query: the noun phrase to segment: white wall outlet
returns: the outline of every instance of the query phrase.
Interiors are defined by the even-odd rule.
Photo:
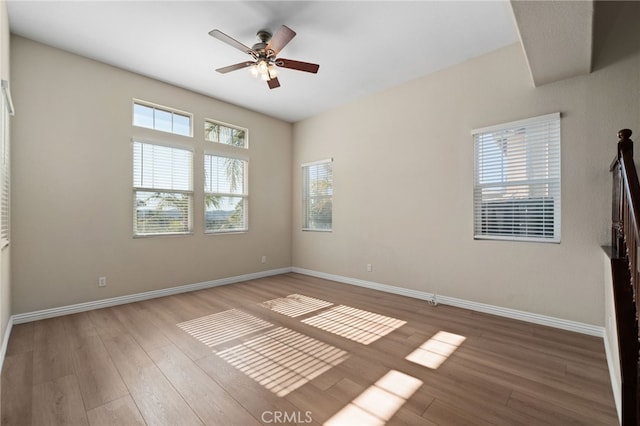
[[[261,263],[263,263],[263,264],[267,262],[267,256],[265,255],[264,254],[261,258]]]
[[[105,277],[99,277],[98,280],[98,285],[99,287],[103,287],[107,285],[107,278]]]
[[[368,263],[370,264],[367,264],[367,270],[368,272],[372,272],[372,264]]]

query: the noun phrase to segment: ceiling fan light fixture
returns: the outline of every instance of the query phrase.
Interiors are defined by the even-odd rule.
[[[275,66],[271,64],[266,60],[260,58],[256,63],[249,67],[250,73],[256,78],[260,78],[264,81],[268,81],[274,78],[278,75],[278,71]]]
[[[311,63],[276,57],[281,50],[295,37],[296,33],[283,24],[278,31],[273,36],[269,31],[262,30],[258,32],[259,43],[254,44],[251,48],[241,43],[220,31],[216,29],[209,32],[209,35],[251,56],[254,61],[247,61],[232,65],[216,69],[216,71],[223,74],[247,67],[253,76],[267,82],[270,89],[274,89],[281,86],[277,77],[279,73],[277,67],[279,67],[316,74],[320,65]]]

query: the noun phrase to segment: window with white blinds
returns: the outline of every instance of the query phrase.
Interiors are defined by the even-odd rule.
[[[193,154],[191,150],[148,143],[133,142],[133,179],[134,201],[134,236],[142,236],[184,234],[192,232],[193,164]]]
[[[247,179],[248,162],[242,159],[205,154],[204,159],[204,172],[205,180],[204,184],[205,200],[205,232],[211,233],[232,232],[240,232],[248,230],[247,209],[248,198]]]
[[[8,81],[4,80],[1,82],[2,92],[2,96],[0,116],[1,123],[0,136],[0,234],[0,247],[4,247],[9,244],[10,234],[10,178],[9,127],[9,116],[14,114]]]
[[[333,160],[330,159],[301,165],[302,166],[303,196],[303,230],[324,231],[332,231],[333,175],[332,170]]]
[[[548,242],[560,242],[561,197],[560,114],[555,113],[533,118],[475,130],[472,133],[474,141],[474,235],[476,239],[497,239]]]

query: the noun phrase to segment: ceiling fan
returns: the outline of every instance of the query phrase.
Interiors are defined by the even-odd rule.
[[[254,76],[259,77],[266,81],[270,90],[281,86],[277,77],[277,67],[285,68],[312,73],[317,73],[319,68],[318,64],[303,62],[289,59],[279,58],[277,56],[282,49],[296,36],[295,32],[283,24],[276,33],[272,35],[269,31],[265,30],[258,31],[257,35],[259,42],[255,44],[250,48],[241,43],[217,29],[210,31],[209,35],[234,47],[253,57],[254,61],[247,61],[217,69],[216,71],[222,74],[241,69],[251,67],[251,71]]]

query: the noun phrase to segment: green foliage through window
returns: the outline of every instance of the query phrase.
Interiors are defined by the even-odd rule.
[[[205,140],[213,142],[220,143],[242,148],[247,148],[247,144],[246,129],[238,128],[211,121],[205,121],[204,126],[205,136]]]
[[[205,155],[205,228],[206,232],[218,232],[247,231],[247,174],[248,162],[242,159],[210,155]]]
[[[193,177],[193,152],[189,150],[139,142],[133,142],[133,176],[134,202],[134,235],[140,236],[176,234],[191,233],[191,213]]]
[[[332,230],[333,179],[332,166],[332,161],[324,161],[303,166],[303,200],[304,218],[303,229],[308,230],[321,230],[328,231]]]

